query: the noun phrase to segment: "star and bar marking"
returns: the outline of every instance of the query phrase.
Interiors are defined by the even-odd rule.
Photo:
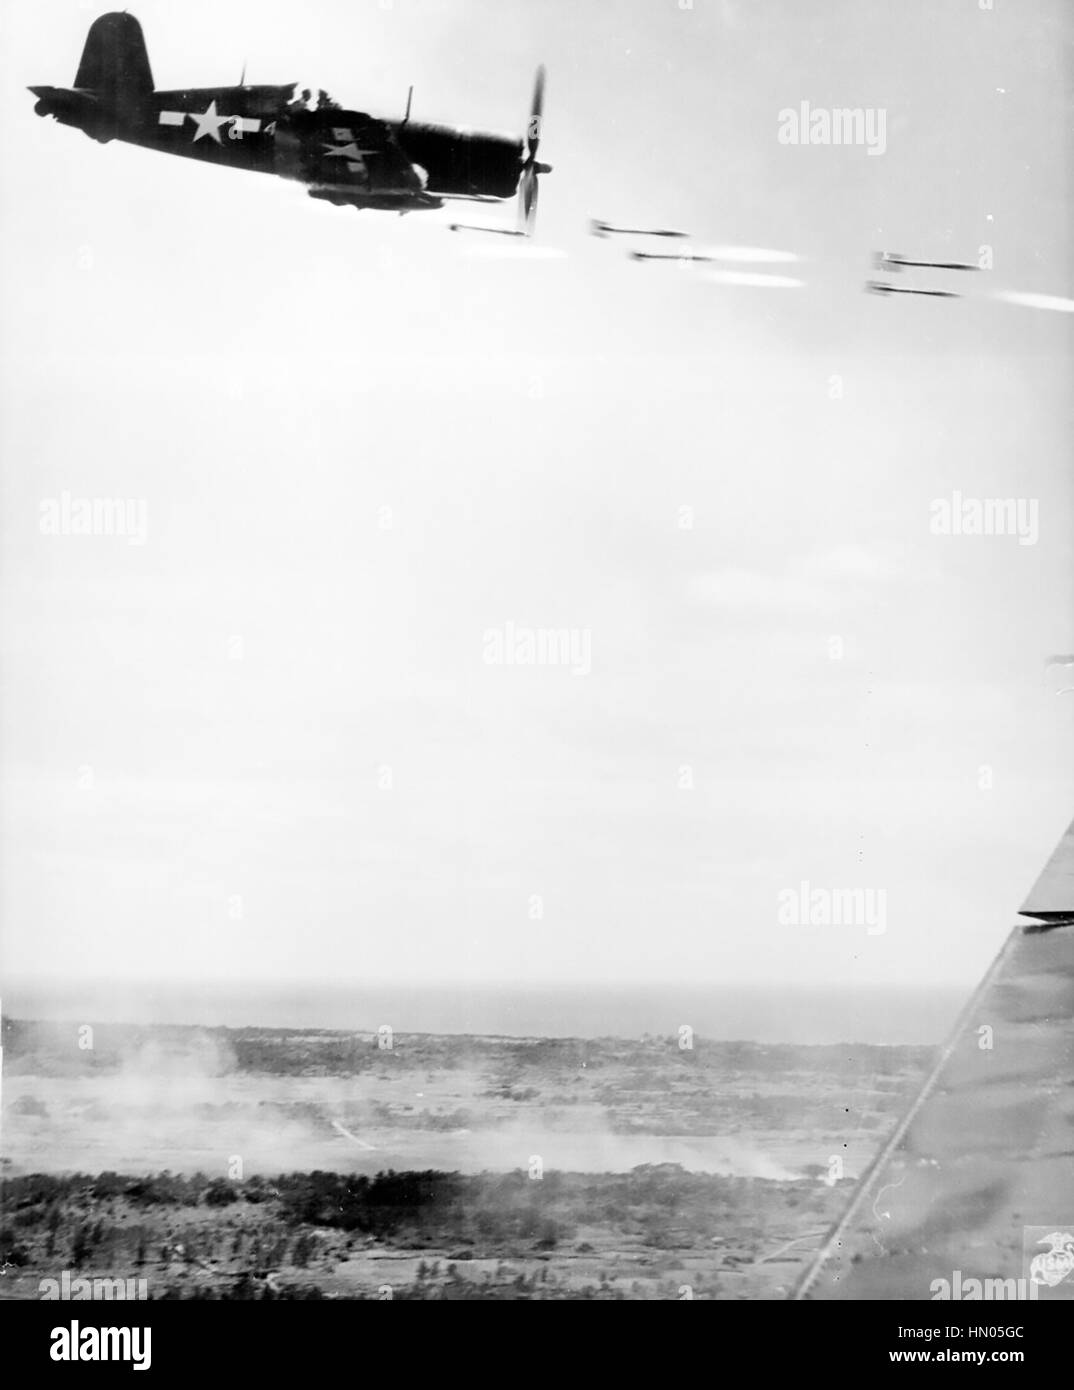
[[[334,128],[331,133],[337,144],[324,144],[325,157],[346,159],[348,168],[352,172],[363,175],[368,179],[369,172],[364,156],[380,153],[378,149],[360,149],[352,130],[344,128]]]
[[[157,123],[163,126],[183,128],[188,118],[194,121],[197,128],[193,138],[194,144],[204,138],[212,138],[219,146],[223,144],[221,128],[230,125],[229,139],[242,139],[246,133],[255,134],[261,132],[262,124],[260,119],[229,115],[219,115],[215,98],[204,113],[169,111],[160,111]]]

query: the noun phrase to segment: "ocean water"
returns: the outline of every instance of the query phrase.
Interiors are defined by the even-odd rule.
[[[702,987],[692,983],[684,986],[555,988],[402,986],[364,982],[356,984],[234,985],[108,982],[50,984],[7,982],[2,999],[4,1016],[26,1019],[342,1030],[373,1032],[385,1024],[398,1033],[472,1034],[521,1037],[638,1038],[644,1035],[670,1035],[687,1025],[701,1038],[807,1045],[840,1043],[935,1044],[943,1040],[973,988],[931,987],[918,990],[875,987],[854,990],[766,988],[755,985]]]

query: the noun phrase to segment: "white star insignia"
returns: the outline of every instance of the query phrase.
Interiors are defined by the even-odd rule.
[[[215,99],[204,114],[189,113],[191,118],[196,122],[198,128],[194,138],[194,143],[206,136],[211,136],[218,144],[222,144],[220,128],[235,119],[230,116],[218,116]]]
[[[325,145],[326,157],[340,157],[359,164],[364,164],[363,156],[377,153],[378,151],[370,149],[360,149],[355,141],[348,144],[332,145]]]

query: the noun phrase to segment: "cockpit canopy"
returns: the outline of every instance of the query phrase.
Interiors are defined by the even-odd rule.
[[[334,100],[326,90],[299,83],[294,86],[291,98],[287,104],[288,111],[294,112],[303,111],[310,112],[342,109],[341,104]]]

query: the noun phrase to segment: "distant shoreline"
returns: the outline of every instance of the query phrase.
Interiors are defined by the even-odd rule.
[[[49,1021],[240,1028],[244,1027],[361,1032],[387,1025],[398,1033],[516,1038],[636,1038],[677,1033],[684,1026],[708,1040],[805,1045],[851,1044],[930,1045],[942,1042],[971,989],[948,986],[923,989],[868,987],[856,990],[673,986],[552,989],[479,986],[308,985],[239,987],[197,984],[9,983],[3,995],[4,1016]]]

